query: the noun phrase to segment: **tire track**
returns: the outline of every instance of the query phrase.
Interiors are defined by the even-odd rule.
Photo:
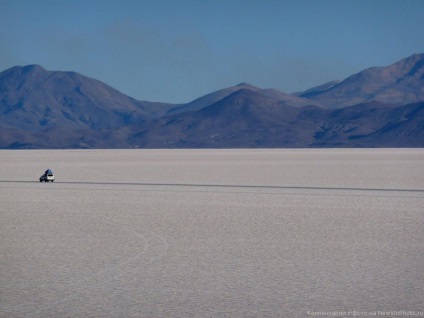
[[[215,188],[229,188],[274,189],[283,189],[306,190],[316,190],[339,191],[368,191],[391,192],[415,192],[424,193],[424,189],[386,188],[376,188],[354,187],[344,187],[312,186],[301,186],[279,185],[260,185],[214,184],[186,183],[166,183],[120,182],[103,182],[81,181],[54,181],[55,184],[85,185],[110,185],[131,186],[172,187],[199,187],[204,188],[208,187]],[[25,183],[30,184],[39,183],[36,181],[26,181],[0,180],[0,183]]]

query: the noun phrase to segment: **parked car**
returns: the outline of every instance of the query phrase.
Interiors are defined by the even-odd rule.
[[[40,182],[47,182],[51,181],[49,182],[54,182],[54,178],[55,179],[53,172],[51,171],[53,170],[47,169],[45,172],[39,179]]]

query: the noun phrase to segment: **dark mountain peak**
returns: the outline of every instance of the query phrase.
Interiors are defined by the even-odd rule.
[[[412,56],[411,56],[409,61],[407,61],[411,64],[412,64],[409,71],[407,75],[412,76],[420,77],[420,80],[424,80],[424,54],[416,54]]]
[[[235,105],[233,104],[249,106],[261,105],[268,102],[268,103],[273,102],[278,102],[271,98],[266,96],[259,91],[252,90],[248,88],[241,88],[222,99],[218,104],[227,105]]]
[[[246,83],[240,83],[238,85],[218,90],[203,96],[189,103],[171,109],[168,113],[171,114],[179,113],[189,111],[193,111],[198,110],[211,105],[242,89],[250,90],[253,91],[257,91],[261,89]]]
[[[407,58],[401,60],[385,68],[380,68],[383,73],[390,73],[394,77],[393,80],[398,80],[399,77],[410,76],[415,76],[418,72],[423,71],[424,61],[424,54],[415,54]]]
[[[411,56],[394,63],[388,66],[382,67],[372,67],[353,75],[345,80],[347,81],[349,80],[351,81],[357,78],[363,80],[367,81],[372,82],[371,85],[374,85],[377,80],[383,85],[389,85],[393,84],[398,83],[403,80],[407,77],[415,76],[420,77],[424,72],[424,54],[415,54]]]
[[[241,83],[235,86],[237,87],[246,88],[244,89],[258,90],[259,88],[248,83],[244,82]]]
[[[351,76],[340,82],[337,82],[327,87],[320,86],[308,90],[298,95],[298,96],[310,99],[329,108],[341,108],[351,106],[357,104],[375,100],[385,103],[400,105],[422,101],[424,100],[424,54],[415,54],[393,64],[383,67],[374,67],[368,68]]]
[[[0,80],[6,81],[9,80],[14,79],[19,80],[23,80],[27,78],[36,76],[38,77],[41,75],[46,75],[48,72],[42,66],[34,64],[34,65],[19,66],[15,66],[2,72],[0,72]]]
[[[38,65],[28,65],[26,66],[16,66],[6,70],[0,73],[0,91],[3,90],[10,98],[14,99],[18,98],[20,92],[32,90],[48,77],[50,73],[42,67]],[[10,92],[10,96],[8,93],[5,92]]]
[[[243,87],[229,95],[228,97],[233,96],[239,96],[237,95],[246,96],[259,96],[261,95],[260,92],[251,89],[247,87]]]
[[[18,66],[12,67],[12,68],[3,72],[1,72],[10,77],[19,77],[23,78],[42,77],[49,74],[49,72],[41,66],[36,64],[32,64],[34,65]]]
[[[300,108],[286,105],[284,101],[274,99],[263,94],[261,90],[256,91],[245,88],[243,88],[232,93],[216,103],[201,110],[198,112],[208,116],[219,116],[231,118],[240,117],[240,119],[247,120],[252,123],[256,121],[265,122],[268,120],[275,120],[285,118],[289,118],[297,114]]]
[[[33,65],[28,65],[21,67],[23,72],[23,73],[40,72],[45,72],[46,70],[41,66],[37,64],[31,64]]]
[[[416,53],[418,54],[414,54],[408,57],[403,60],[400,61],[404,61],[408,63],[416,63],[422,60],[424,60],[424,53]]]
[[[235,91],[226,96],[215,103],[208,106],[202,109],[207,111],[219,109],[233,109],[236,107],[248,107],[252,106],[261,105],[266,101],[271,101],[276,102],[269,98],[263,95],[259,91],[255,91],[247,88],[242,88]]]
[[[245,97],[248,96],[258,98],[261,96],[264,98],[284,103],[289,106],[300,107],[311,105],[317,104],[309,100],[274,89],[262,89],[247,83],[240,83],[238,85],[222,89],[201,97],[187,104],[179,106],[169,111],[168,114],[182,113],[182,112],[199,110],[214,104],[228,97],[233,96]],[[234,95],[235,93],[239,94]]]

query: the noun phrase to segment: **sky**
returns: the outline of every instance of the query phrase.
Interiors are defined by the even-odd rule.
[[[245,82],[261,88],[274,88],[287,93],[299,92],[333,80],[341,80],[368,67],[389,65],[416,53],[424,53],[424,0],[118,0],[0,0],[0,71],[19,65],[38,64],[51,71],[74,71],[101,81],[138,100],[177,103],[189,102],[210,92]]]

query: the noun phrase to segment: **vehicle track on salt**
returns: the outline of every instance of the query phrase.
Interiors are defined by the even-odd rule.
[[[374,188],[352,187],[339,187],[317,186],[302,186],[280,185],[259,185],[225,184],[220,184],[178,183],[153,183],[131,182],[107,182],[75,181],[55,181],[55,184],[84,185],[109,185],[132,186],[149,186],[158,187],[162,186],[167,187],[198,187],[203,188],[207,187],[216,188],[229,188],[274,189],[312,190],[323,190],[334,191],[338,190],[347,191],[369,191],[392,192],[420,192],[424,193],[424,189],[388,188]],[[26,183],[28,184],[39,183],[34,181],[28,181],[0,180],[0,183]]]

